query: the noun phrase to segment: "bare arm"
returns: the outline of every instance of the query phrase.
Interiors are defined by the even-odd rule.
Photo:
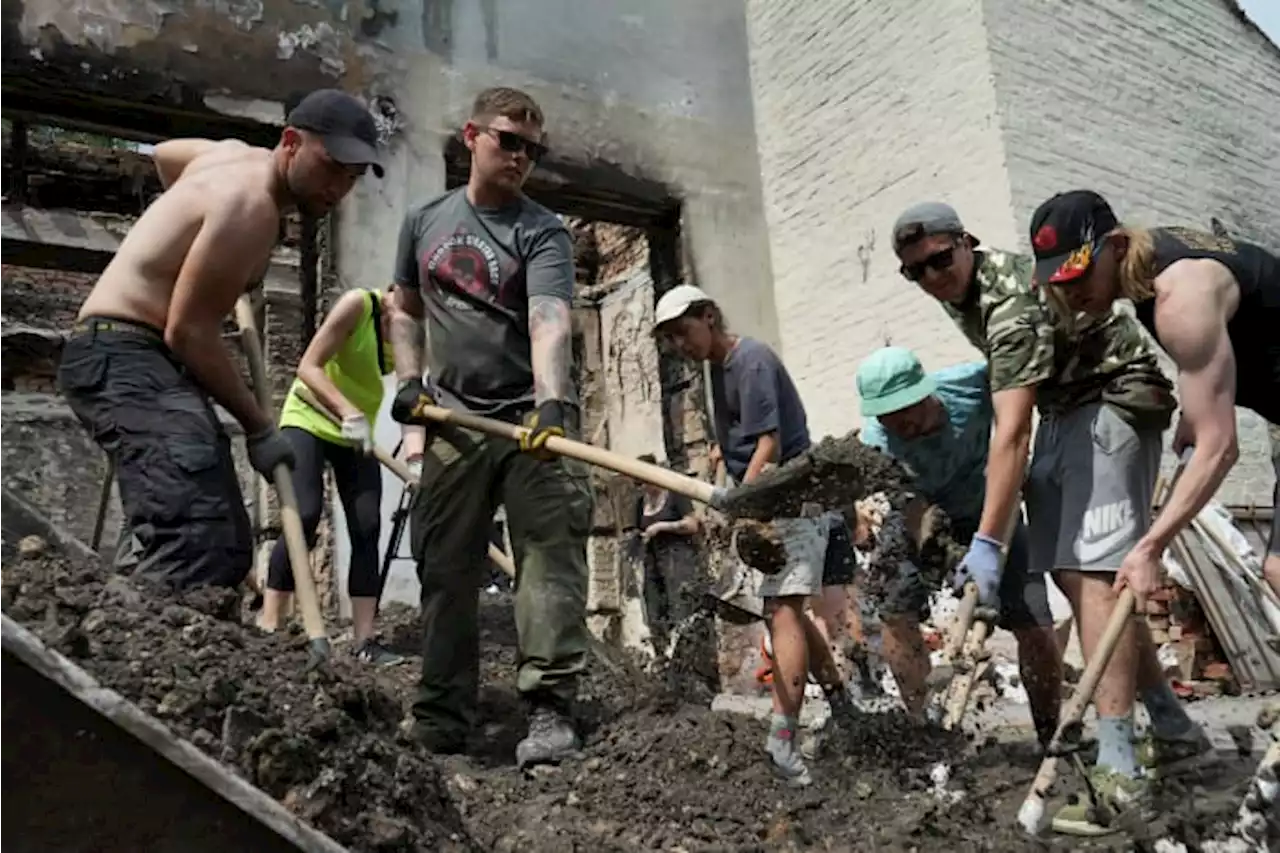
[[[179,178],[188,164],[198,157],[208,152],[222,143],[213,140],[194,138],[188,139],[172,139],[157,144],[154,148],[152,155],[162,185],[166,190]]]
[[[233,360],[222,338],[222,324],[276,242],[278,211],[268,197],[246,197],[244,193],[228,192],[227,198],[213,200],[178,275],[170,305],[164,333],[165,343],[213,398],[239,421],[249,435],[273,426],[274,419],[260,407]]]
[[[1168,500],[1137,547],[1157,559],[1175,537],[1211,499],[1238,458],[1235,404],[1236,364],[1226,325],[1237,285],[1228,270],[1215,263],[1197,266],[1194,272],[1166,273],[1168,286],[1167,296],[1158,293],[1155,318],[1159,341],[1177,365],[1183,426],[1190,429],[1194,446],[1192,454]]]
[[[549,295],[538,295],[529,298],[531,351],[531,357],[536,406],[551,400],[567,402],[573,399],[572,376],[572,324],[569,300]]]
[[[781,446],[778,431],[773,431],[759,435],[753,452],[743,477],[743,483],[748,484],[752,482],[760,475],[767,465],[777,463],[780,457]]]
[[[345,397],[325,372],[325,366],[354,331],[364,313],[366,294],[362,290],[345,293],[326,317],[305,351],[297,369],[297,376],[317,397],[328,409],[343,419],[364,414]]]
[[[993,394],[993,405],[995,412],[995,424],[989,448],[986,489],[981,519],[978,532],[997,541],[1003,542],[1006,534],[1008,518],[1018,504],[1029,453],[1033,413],[1035,401],[1035,386],[1004,389]]]

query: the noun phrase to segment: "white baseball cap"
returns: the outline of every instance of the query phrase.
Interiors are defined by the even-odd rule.
[[[694,305],[700,303],[714,303],[711,297],[698,287],[686,284],[682,284],[674,287],[661,296],[656,306],[654,321],[655,329],[684,315]]]

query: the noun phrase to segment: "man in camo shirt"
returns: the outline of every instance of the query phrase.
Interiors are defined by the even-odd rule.
[[[1060,322],[1033,284],[1033,262],[1029,257],[982,249],[949,205],[928,202],[908,209],[893,226],[893,243],[904,275],[938,300],[969,341],[987,356],[996,422],[989,451],[986,494],[979,527],[955,577],[956,588],[973,579],[989,607],[998,590],[999,558],[1006,522],[1023,490],[1027,509],[1031,564],[1049,570],[1072,604],[1086,660],[1090,659],[1116,602],[1115,575],[1126,554],[1147,530],[1164,431],[1175,407],[1171,387],[1133,318],[1116,314],[1080,323]],[[1145,623],[1132,619],[1094,695],[1098,713],[1099,755],[1091,776],[1105,806],[1117,811],[1145,805],[1148,777],[1203,754],[1210,747],[1202,732],[1189,720],[1164,677]],[[1068,805],[1053,818],[1059,832],[1092,835],[1111,831],[1092,820],[1083,805]],[[1139,691],[1152,718],[1153,738],[1135,751],[1132,708]],[[1028,472],[1033,408],[1042,415]]]

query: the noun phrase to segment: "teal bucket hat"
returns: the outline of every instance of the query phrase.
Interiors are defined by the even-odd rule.
[[[872,353],[859,365],[856,376],[857,389],[861,400],[861,413],[867,416],[879,416],[907,408],[920,402],[933,394],[936,389],[935,381],[927,374],[918,358],[910,350],[900,347],[885,347]]]

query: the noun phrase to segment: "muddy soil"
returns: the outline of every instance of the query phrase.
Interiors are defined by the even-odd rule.
[[[732,516],[767,520],[772,518],[801,516],[805,503],[818,503],[825,509],[844,510],[851,516],[852,504],[867,495],[882,491],[889,495],[896,508],[902,508],[912,480],[908,471],[897,461],[877,449],[861,443],[857,429],[841,437],[827,437],[793,460],[760,476],[751,484],[738,487],[732,491],[726,511]]]
[[[515,630],[508,596],[481,596],[482,683],[477,731],[466,756],[432,757],[399,733],[416,675],[414,663],[374,672],[355,663],[339,643],[328,671],[303,675],[306,642],[299,633],[264,636],[240,624],[239,599],[232,593],[199,592],[176,600],[157,598],[131,581],[46,553],[6,562],[3,577],[3,609],[52,646],[354,851],[934,850],[939,851],[1046,849],[1023,840],[1013,828],[1013,815],[1036,769],[1036,757],[1024,748],[992,745],[967,758],[964,737],[916,727],[896,713],[866,716],[852,741],[824,750],[815,764],[815,785],[800,790],[783,787],[770,775],[762,750],[764,723],[707,709],[708,692],[690,686],[689,673],[646,675],[637,668],[618,674],[594,665],[581,684],[580,721],[586,742],[580,758],[524,775],[513,769],[514,745],[524,733],[523,711],[514,688]],[[392,607],[384,616],[385,635],[396,646],[416,652],[416,613]],[[951,767],[945,791],[936,790],[930,771],[941,762]],[[1104,843],[1108,849],[1135,849],[1130,839]]]

